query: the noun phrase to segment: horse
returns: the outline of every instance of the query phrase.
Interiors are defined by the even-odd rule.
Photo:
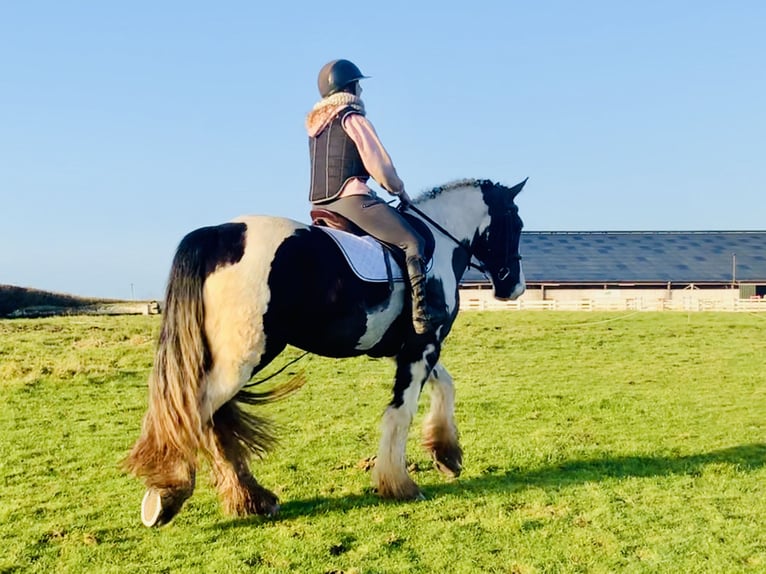
[[[431,405],[422,428],[423,443],[441,474],[456,478],[462,470],[462,453],[454,416],[454,381],[439,359],[442,343],[451,329],[459,308],[459,281],[475,257],[490,278],[497,299],[516,299],[526,289],[518,246],[523,224],[514,200],[527,180],[510,188],[489,180],[468,179],[448,183],[423,193],[402,210],[434,238],[426,285],[429,302],[444,305],[448,318],[431,333],[417,335],[411,325],[409,291],[405,281],[392,279],[372,281],[359,277],[329,230],[288,219],[264,215],[244,216],[219,225],[196,229],[180,240],[169,274],[157,348],[148,382],[149,396],[141,433],[124,462],[126,470],[144,481],[146,489],[141,505],[141,520],[148,527],[169,523],[193,492],[199,452],[209,459],[224,512],[231,515],[275,515],[279,509],[277,496],[257,482],[249,466],[252,456],[263,456],[276,441],[268,420],[243,408],[243,404],[262,405],[287,395],[303,383],[295,378],[268,391],[250,392],[248,382],[289,345],[322,356],[339,358],[363,355],[393,358],[396,364],[392,398],[382,416],[379,447],[372,473],[373,486],[381,497],[400,500],[422,499],[421,490],[407,473],[406,441],[424,383],[431,383]],[[386,250],[379,246],[380,257],[387,261]]]

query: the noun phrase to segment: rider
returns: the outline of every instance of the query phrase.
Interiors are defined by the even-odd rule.
[[[365,108],[360,96],[362,92],[359,80],[366,78],[355,64],[345,59],[331,61],[322,67],[318,76],[318,86],[321,99],[307,116],[306,125],[309,137],[311,172],[310,201],[347,218],[367,233],[381,241],[398,247],[404,251],[412,298],[412,319],[415,333],[422,334],[432,331],[440,319],[426,304],[426,278],[423,239],[399,213],[376,195],[366,184],[370,176],[392,195],[398,196],[401,202],[410,203],[409,198],[389,156],[372,125],[365,116]]]

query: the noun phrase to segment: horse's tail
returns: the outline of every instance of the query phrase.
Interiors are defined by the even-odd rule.
[[[203,439],[203,423],[200,411],[200,400],[204,391],[205,373],[210,367],[210,353],[204,330],[203,288],[207,267],[203,233],[210,229],[206,228],[188,234],[181,242],[174,257],[168,282],[158,347],[149,381],[149,406],[143,422],[142,433],[125,461],[125,468],[137,476],[143,476],[152,482],[163,482],[163,476],[181,461],[194,466],[198,450]]]

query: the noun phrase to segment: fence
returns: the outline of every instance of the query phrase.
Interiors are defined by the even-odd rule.
[[[35,318],[68,315],[151,315],[161,313],[160,304],[156,301],[147,301],[135,302],[129,301],[127,302],[102,303],[74,306],[63,306],[47,305],[31,306],[16,310],[9,314],[8,318]]]
[[[738,299],[727,301],[690,297],[671,299],[617,298],[567,300],[526,300],[522,298],[515,301],[504,301],[476,296],[476,291],[461,292],[460,302],[461,310],[540,310],[563,311],[716,311],[743,312],[766,312],[766,298]]]

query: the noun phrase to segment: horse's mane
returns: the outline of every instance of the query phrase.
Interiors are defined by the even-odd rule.
[[[440,186],[424,191],[413,200],[414,205],[432,199],[446,192],[461,188],[470,187],[481,187],[482,185],[491,184],[492,182],[486,179],[480,180],[472,178],[466,178],[452,181]]]

